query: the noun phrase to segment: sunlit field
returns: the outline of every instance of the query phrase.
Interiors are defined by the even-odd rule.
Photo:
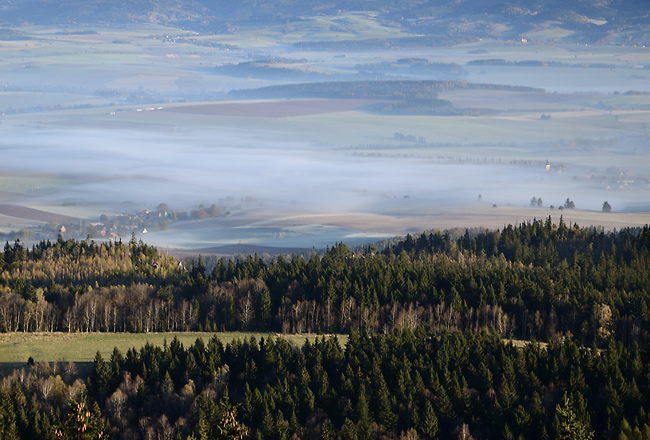
[[[0,364],[15,364],[26,363],[30,357],[36,362],[91,362],[98,351],[105,360],[109,360],[114,348],[118,349],[124,354],[131,348],[138,350],[146,344],[150,344],[161,347],[172,342],[175,337],[186,347],[194,344],[199,337],[206,345],[211,338],[216,337],[225,345],[235,340],[249,340],[253,337],[258,343],[262,338],[267,339],[281,338],[296,346],[301,346],[307,339],[312,341],[319,336],[311,334],[297,335],[279,335],[263,333],[230,332],[224,333],[211,333],[182,332],[178,333],[149,333],[143,334],[111,333],[9,333],[0,335]],[[347,335],[336,335],[339,342],[343,347],[347,341]]]

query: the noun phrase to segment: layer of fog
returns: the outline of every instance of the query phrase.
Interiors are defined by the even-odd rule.
[[[221,133],[201,134],[158,134],[144,131],[74,130],[42,130],[31,133],[4,130],[0,139],[1,169],[28,175],[53,174],[72,182],[44,195],[42,202],[47,204],[69,202],[114,208],[125,202],[152,209],[163,202],[181,209],[191,209],[202,203],[208,205],[226,197],[254,200],[261,208],[318,212],[357,212],[408,215],[412,213],[431,212],[443,207],[476,204],[479,193],[486,204],[526,206],[531,197],[542,198],[545,205],[560,205],[569,197],[582,209],[599,210],[606,199],[619,211],[639,203],[639,194],[633,191],[606,191],[606,184],[588,179],[591,174],[607,174],[603,167],[586,159],[579,164],[564,163],[563,172],[547,171],[538,157],[526,164],[460,162],[421,158],[354,154],[345,150],[306,143],[292,143],[256,140],[246,136],[229,136]]]

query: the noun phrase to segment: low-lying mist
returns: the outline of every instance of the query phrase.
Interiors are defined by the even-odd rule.
[[[144,131],[84,130],[57,129],[24,133],[15,131],[5,134],[0,141],[3,170],[33,175],[53,174],[64,179],[62,184],[42,195],[42,204],[71,202],[106,207],[107,212],[118,211],[125,202],[152,209],[163,202],[180,209],[190,209],[200,204],[209,204],[226,197],[246,200],[266,209],[317,212],[356,212],[404,215],[433,212],[447,206],[472,206],[477,204],[527,206],[532,197],[541,198],[544,206],[561,206],[568,197],[581,209],[599,210],[606,199],[619,211],[632,207],[640,201],[635,191],[613,191],[604,183],[588,178],[594,173],[607,172],[580,164],[564,163],[562,173],[545,167],[542,154],[527,162],[510,163],[442,160],[436,157],[383,155],[379,152],[365,154],[307,143],[264,141],[244,136],[231,136],[220,133],[162,134]],[[39,191],[31,196],[39,201]]]

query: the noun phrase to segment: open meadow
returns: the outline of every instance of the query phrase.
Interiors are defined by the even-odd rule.
[[[186,347],[193,345],[199,337],[206,343],[215,336],[225,345],[233,341],[254,338],[258,343],[261,338],[268,339],[282,338],[296,346],[300,346],[307,341],[321,336],[310,334],[292,335],[265,333],[229,332],[223,333],[189,332],[178,332],[176,333],[6,333],[0,334],[0,366],[18,366],[25,365],[30,357],[36,362],[76,362],[84,363],[93,361],[98,351],[105,360],[109,360],[114,348],[119,349],[124,355],[131,348],[138,350],[146,344],[150,344],[161,347],[176,338]],[[347,335],[336,335],[339,342],[343,347],[347,341]]]

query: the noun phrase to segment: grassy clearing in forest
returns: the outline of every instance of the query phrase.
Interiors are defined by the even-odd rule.
[[[224,333],[194,332],[177,332],[173,333],[142,333],[138,334],[130,333],[10,333],[0,334],[0,364],[26,364],[29,357],[33,358],[35,362],[51,362],[55,361],[76,362],[92,362],[98,350],[105,360],[109,359],[114,347],[118,348],[123,354],[132,347],[138,349],[149,343],[160,346],[165,343],[169,344],[176,336],[185,347],[194,344],[199,337],[206,343],[215,335],[225,344],[229,343],[236,339],[247,339],[253,337],[258,341],[262,338],[284,338],[294,345],[301,345],[308,339],[312,341],[319,335],[309,334],[300,334],[284,335],[269,333],[228,332]],[[344,346],[347,342],[347,335],[337,335],[340,344]]]

